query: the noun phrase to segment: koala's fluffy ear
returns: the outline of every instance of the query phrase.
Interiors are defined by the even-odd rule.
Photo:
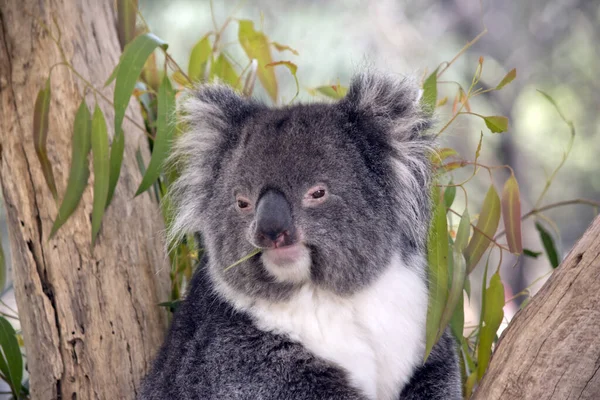
[[[226,134],[227,128],[241,124],[250,114],[256,108],[257,104],[250,100],[242,97],[231,88],[225,85],[211,84],[205,84],[188,91],[182,96],[183,100],[179,104],[180,113],[184,121],[188,123],[190,127],[190,131],[203,131],[204,134],[211,133],[208,131],[221,131],[215,133]]]
[[[175,243],[182,234],[199,232],[202,225],[200,218],[201,210],[205,209],[225,156],[238,142],[244,121],[261,107],[259,103],[242,97],[229,87],[223,85],[205,84],[184,93],[178,104],[179,119],[184,122],[186,131],[175,141],[169,162],[170,165],[179,171],[180,176],[170,187],[171,202],[175,207],[175,217],[168,234],[169,243]]]
[[[348,113],[351,119],[372,118],[390,132],[396,140],[412,140],[416,138],[430,127],[432,123],[429,113],[422,109],[420,101],[422,91],[414,80],[409,78],[397,78],[386,74],[364,73],[354,77],[345,98],[340,102],[340,106]]]

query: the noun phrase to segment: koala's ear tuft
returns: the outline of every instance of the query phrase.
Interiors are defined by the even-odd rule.
[[[362,73],[353,78],[346,97],[340,102],[340,106],[347,112],[352,120],[373,118],[378,124],[383,125],[385,129],[390,131],[397,140],[411,140],[423,133],[432,125],[430,114],[423,110],[420,100],[422,92],[415,80],[410,78],[400,78],[381,73]]]
[[[253,101],[242,97],[231,88],[229,86],[216,84],[204,84],[185,92],[182,97],[183,101],[179,105],[183,120],[190,124],[192,129],[197,128],[202,128],[223,129],[230,125],[234,125],[242,123],[258,105]]]

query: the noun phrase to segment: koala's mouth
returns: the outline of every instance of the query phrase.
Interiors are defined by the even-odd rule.
[[[302,243],[297,243],[279,247],[268,248],[263,250],[263,256],[267,259],[272,263],[277,265],[283,267],[290,264],[294,264],[300,260],[305,257],[308,250]]]
[[[264,249],[261,257],[262,263],[267,272],[278,282],[299,284],[310,280],[310,272],[312,263],[311,252],[304,244],[298,242],[291,245],[274,248]]]

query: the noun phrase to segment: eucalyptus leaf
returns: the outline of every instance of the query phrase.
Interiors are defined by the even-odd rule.
[[[44,178],[49,189],[55,201],[59,200],[55,181],[51,163],[48,157],[47,148],[47,139],[49,124],[49,113],[51,94],[50,78],[47,78],[44,88],[39,91],[36,100],[34,108],[33,133],[34,147],[37,157],[40,162]]]
[[[109,154],[108,136],[106,124],[104,116],[100,109],[96,104],[92,120],[91,144],[93,157],[94,185],[94,194],[92,214],[92,247],[94,246],[101,224],[102,218],[104,214],[109,188],[109,177],[110,173]]]
[[[75,116],[73,133],[72,138],[72,145],[71,164],[66,191],[50,234],[50,238],[53,237],[58,230],[68,219],[73,213],[77,207],[87,185],[90,173],[88,163],[88,157],[91,147],[91,116],[84,98]]]
[[[157,130],[150,162],[135,195],[139,195],[151,187],[154,182],[159,178],[164,162],[169,154],[175,128],[175,124],[172,118],[174,114],[175,106],[175,92],[172,87],[168,77],[165,75],[158,91],[158,105]]]

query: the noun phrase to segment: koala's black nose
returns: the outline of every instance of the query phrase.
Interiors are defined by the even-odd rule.
[[[261,247],[279,247],[293,244],[295,231],[290,206],[288,202],[282,193],[276,190],[270,189],[265,192],[259,199],[257,204],[255,217],[256,219],[256,239]]]

